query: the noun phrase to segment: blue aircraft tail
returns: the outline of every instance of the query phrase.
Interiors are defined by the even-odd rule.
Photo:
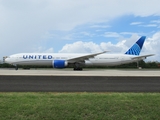
[[[129,50],[124,54],[133,55],[139,55],[143,46],[143,44],[145,40],[146,36],[142,36]]]

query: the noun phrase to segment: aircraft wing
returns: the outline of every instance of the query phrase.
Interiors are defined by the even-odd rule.
[[[89,60],[87,59],[92,58],[100,54],[107,53],[105,52],[110,52],[108,51],[104,51],[102,52],[91,54],[86,55],[82,56],[69,59],[67,61],[71,63],[77,62],[81,62],[85,60]]]
[[[144,58],[155,55],[156,54],[151,54],[147,55],[144,55],[131,58],[134,60],[135,59],[140,59]]]

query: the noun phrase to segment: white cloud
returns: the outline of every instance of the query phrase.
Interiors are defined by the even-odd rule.
[[[131,38],[124,39],[115,44],[110,43],[112,42],[106,42],[108,43],[103,42],[99,44],[98,44],[91,42],[85,42],[79,41],[72,44],[67,44],[58,52],[65,53],[93,53],[107,50],[111,52],[109,53],[124,53],[141,37],[135,34],[130,37]],[[160,61],[160,55],[159,53],[160,49],[159,44],[160,46],[160,32],[156,32],[152,37],[148,38],[147,38],[145,42],[141,53],[142,55],[147,54],[155,54],[155,56],[147,58],[147,61]]]
[[[105,32],[103,36],[106,37],[115,37],[116,38],[121,36],[117,33],[115,32],[114,32]]]
[[[133,35],[138,33],[130,32],[122,32],[119,34],[124,35]]]
[[[66,40],[73,40],[74,36],[74,34],[68,34],[61,37],[63,38],[61,39]]]
[[[143,23],[144,22],[134,22],[130,23],[130,25],[139,25]]]
[[[115,44],[114,44],[110,42],[106,42],[108,43],[103,42],[99,44],[97,44],[93,42],[85,42],[81,41],[75,42],[71,44],[67,44],[64,46],[63,47],[59,52],[64,53],[93,53],[103,51],[110,51],[112,53],[125,53],[128,49],[130,46],[131,48],[130,44],[128,46],[127,42],[129,42],[130,43],[133,38],[134,37],[136,36],[134,36],[132,37],[127,40],[122,40]],[[135,44],[135,40],[134,38],[134,42]]]
[[[89,27],[93,28],[110,28],[112,26],[108,25],[93,25]]]
[[[85,42],[80,41],[76,42],[72,44],[67,44],[64,46],[63,47],[59,52],[64,53],[93,53],[102,51],[99,45],[96,44],[92,42]]]
[[[85,36],[93,37],[95,35],[88,32],[84,32],[86,31],[79,33]]]
[[[106,50],[110,51],[110,53],[124,53],[127,47],[125,45],[124,47],[124,42],[126,41],[121,41],[116,44],[112,44],[111,42],[106,42],[108,43],[102,42],[100,45],[100,46],[103,51]]]
[[[154,20],[152,21],[151,22],[151,23],[155,23],[159,24],[160,22],[160,20]]]
[[[157,27],[157,24],[153,24],[154,23],[158,23],[160,21],[151,21],[152,24],[147,24],[143,24],[143,22],[134,22],[129,25],[136,25],[144,27]]]
[[[110,22],[111,20],[120,16],[127,15],[131,14],[137,16],[141,16],[160,15],[160,6],[159,8],[160,1],[158,0],[147,1],[145,0],[86,0],[75,1],[71,0],[0,0],[0,57],[11,54],[21,52],[33,52],[45,43],[47,44],[47,40],[51,38],[59,44],[57,37],[51,34],[48,34],[48,32],[56,30],[64,31],[68,31],[80,25],[84,25],[88,23],[95,23],[95,24],[103,22]],[[106,33],[106,37],[118,37],[117,33]],[[93,27],[109,27],[107,26],[99,26],[93,25]],[[72,39],[69,35],[64,39]],[[98,47],[97,49],[102,49]],[[86,47],[88,46],[83,46]]]
[[[39,46],[37,50],[37,47],[34,51],[34,53],[53,53],[54,51],[54,49],[52,48],[47,49],[47,48],[41,46],[40,48]]]
[[[44,51],[46,53],[53,53],[54,51],[54,49],[52,48],[50,48]]]
[[[139,26],[146,27],[157,27],[157,24],[149,24],[145,25],[141,25]]]
[[[155,33],[152,37],[147,38],[147,39],[144,45],[144,51],[142,51],[146,54],[151,53],[156,55],[151,58],[149,58],[149,60],[154,61],[155,60],[156,61],[160,61],[160,52],[159,54],[160,49],[159,44],[160,46],[160,32]]]

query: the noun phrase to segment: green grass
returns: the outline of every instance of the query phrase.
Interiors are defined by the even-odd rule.
[[[160,120],[160,93],[50,93],[0,93],[0,120],[65,120],[77,120],[75,119],[82,120],[123,120]]]

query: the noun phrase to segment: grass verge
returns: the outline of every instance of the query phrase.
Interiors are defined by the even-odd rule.
[[[15,120],[55,120],[62,120],[66,119],[69,120],[73,119],[84,120],[92,119],[107,120],[115,119],[124,120],[156,120],[160,119],[160,113],[159,115],[160,107],[160,93],[52,93],[46,92],[48,93],[0,93],[0,120],[6,120],[10,119]]]

